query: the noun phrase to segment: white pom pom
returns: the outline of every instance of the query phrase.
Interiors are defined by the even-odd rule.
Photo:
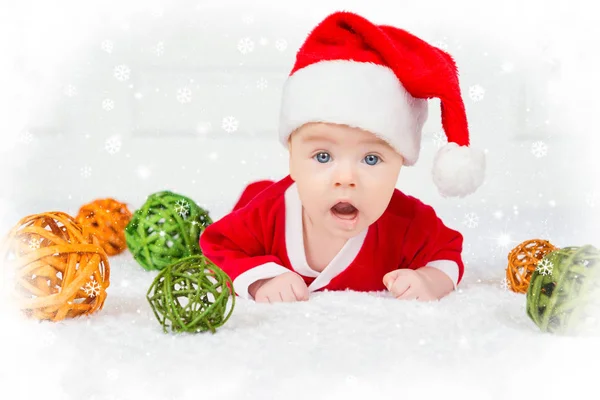
[[[445,197],[464,197],[474,192],[483,182],[485,171],[485,156],[483,151],[473,149],[467,146],[460,146],[453,142],[449,142],[438,150],[434,160],[433,171],[433,179],[441,195]]]

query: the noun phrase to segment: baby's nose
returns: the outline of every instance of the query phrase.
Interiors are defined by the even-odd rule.
[[[335,186],[343,186],[356,187],[356,174],[353,167],[348,165],[342,164],[338,166],[335,177]]]

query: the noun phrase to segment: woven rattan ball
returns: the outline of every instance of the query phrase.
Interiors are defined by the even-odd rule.
[[[132,215],[126,204],[124,204],[112,198],[98,199],[81,207],[75,219],[83,228],[97,237],[101,246],[109,256],[119,254],[127,248],[125,237],[125,228],[131,219]]]
[[[170,328],[172,332],[185,332],[192,333],[209,331],[213,333],[229,319],[235,305],[235,296],[232,282],[228,275],[202,255],[197,255],[184,258],[168,266],[159,272],[148,291],[147,297],[156,317],[163,327],[165,333]],[[228,311],[228,301],[231,297],[232,301]]]
[[[135,211],[131,220],[125,230],[126,243],[138,263],[147,270],[160,270],[178,260],[188,256],[201,254],[199,243],[199,237],[205,227],[212,223],[208,213],[189,198],[169,191],[162,191],[149,196],[141,208]]]
[[[0,252],[4,265],[4,276],[9,278],[4,282],[19,307],[26,315],[35,319],[57,321],[95,312],[102,309],[106,296],[106,290],[109,285],[110,268],[107,254],[98,244],[97,239],[82,229],[71,216],[62,212],[48,212],[28,216],[22,219],[11,230],[3,241]]]
[[[597,321],[593,321],[599,317],[598,298],[600,294],[600,251],[591,245],[579,247],[566,247],[547,254],[539,263],[532,276],[527,293],[527,314],[542,331],[566,335],[577,334],[589,327],[590,321],[597,329]]]
[[[517,293],[526,293],[530,282],[531,277],[539,261],[548,253],[556,249],[556,247],[546,240],[536,239],[531,239],[523,242],[511,250],[508,256],[508,266],[506,269],[506,278],[510,289]]]

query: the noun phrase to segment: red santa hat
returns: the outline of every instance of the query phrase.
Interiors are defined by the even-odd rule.
[[[422,128],[427,118],[427,98],[440,98],[442,125],[448,141],[436,154],[433,167],[433,180],[442,196],[463,197],[475,191],[484,182],[485,158],[483,152],[469,147],[469,133],[465,110],[460,91],[456,65],[450,55],[402,29],[383,25],[375,25],[362,17],[351,12],[337,12],[330,15],[312,30],[298,52],[295,64],[283,88],[279,134],[280,141],[287,147],[289,134],[307,122],[325,122],[349,125],[369,131],[386,141],[403,156],[405,165],[410,166],[415,164],[419,156]]]

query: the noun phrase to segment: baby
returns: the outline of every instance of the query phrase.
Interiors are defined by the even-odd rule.
[[[261,181],[250,184],[243,192],[232,212],[207,227],[199,239],[203,253],[231,277],[237,295],[260,302],[290,302],[308,300],[309,293],[321,290],[388,291],[398,299],[428,301],[440,299],[454,290],[462,279],[464,266],[461,255],[463,238],[460,233],[445,226],[431,207],[395,188],[402,167],[415,165],[419,154],[421,131],[427,117],[427,98],[437,97],[441,99],[443,127],[449,142],[439,150],[434,161],[433,179],[442,195],[463,197],[475,191],[483,181],[485,162],[483,153],[469,147],[467,123],[453,60],[449,55],[401,29],[375,24],[353,13],[337,12],[324,19],[310,34],[297,54],[296,63],[284,87],[280,123],[280,141],[289,149],[289,175],[277,182]]]

